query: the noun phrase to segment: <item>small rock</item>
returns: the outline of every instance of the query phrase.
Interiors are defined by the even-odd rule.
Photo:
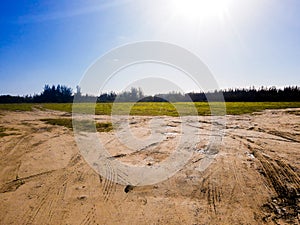
[[[83,189],[87,186],[84,185],[82,186],[77,187],[74,189],[78,190]]]
[[[39,188],[43,186],[43,184],[38,184],[34,187],[37,188]]]
[[[78,196],[77,199],[80,200],[86,200],[87,198],[87,196],[85,195],[80,195],[82,196]]]
[[[124,190],[125,193],[127,193],[132,190],[133,190],[134,186],[130,185],[127,185]]]

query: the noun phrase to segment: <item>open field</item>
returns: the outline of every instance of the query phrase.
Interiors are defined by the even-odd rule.
[[[17,111],[31,111],[33,106],[34,106],[34,104],[28,103],[14,103],[12,104],[0,104],[0,110]]]
[[[168,180],[152,185],[135,187],[117,184],[96,173],[87,163],[79,153],[70,125],[71,113],[48,110],[40,107],[33,107],[31,111],[0,111],[0,139],[0,224],[208,224],[299,224],[300,214],[300,109],[268,110],[251,114],[235,115],[227,115],[225,133],[220,146],[212,152],[207,151],[208,137],[212,124],[207,116],[193,117],[187,121],[189,126],[195,126],[195,117],[199,123],[197,135],[201,138],[196,146],[190,146],[193,156],[182,169]],[[137,145],[133,152],[115,137],[114,130],[102,130],[99,136],[112,157],[125,163],[150,167],[168,158],[180,139],[180,129],[181,121],[179,117],[157,116],[155,120],[162,121],[163,127],[157,127],[155,133],[162,136],[162,140],[142,146]],[[153,118],[148,116],[121,117],[130,120],[130,131],[140,139],[147,138],[151,131],[149,125]],[[95,122],[99,124],[110,124],[110,116],[98,115]],[[204,171],[201,166],[208,159],[213,161]],[[127,129],[120,126],[121,134],[129,133]],[[112,169],[110,177],[118,176]]]
[[[129,103],[116,103],[114,107],[117,113],[121,115],[126,114],[129,110],[131,115],[162,116],[160,115],[173,116],[178,116],[176,108],[184,112],[183,115],[189,115],[194,106],[197,110],[199,115],[210,115],[210,111],[209,104],[205,102],[187,103],[173,103],[173,105],[170,103],[160,103],[142,102],[137,104]],[[230,115],[237,115],[261,111],[267,109],[300,108],[300,102],[225,102],[226,109],[226,113]],[[44,104],[0,104],[0,110],[19,111],[30,111],[34,108],[42,110],[46,109],[62,111],[67,112],[72,112],[72,103],[48,103]],[[93,112],[95,109],[95,114],[100,115],[109,115],[111,114],[113,103],[97,103],[96,105],[91,103],[80,103],[75,106],[77,110],[84,112]],[[220,107],[224,106],[223,103],[210,103],[217,108],[218,106]],[[223,111],[220,113],[223,114]]]

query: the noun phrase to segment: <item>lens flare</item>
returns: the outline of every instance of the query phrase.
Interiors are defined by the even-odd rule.
[[[193,20],[202,19],[213,17],[223,17],[226,13],[228,9],[229,3],[230,5],[230,0],[174,0],[172,1],[171,2],[171,9],[174,13],[176,15],[184,18]]]

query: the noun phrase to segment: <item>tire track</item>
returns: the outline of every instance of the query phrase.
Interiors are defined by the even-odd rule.
[[[213,215],[210,216],[215,217],[218,213],[218,206],[221,202],[222,197],[223,193],[222,192],[222,188],[220,187],[219,186],[215,180],[218,180],[220,178],[216,176],[218,170],[217,170],[213,172],[215,173],[209,172],[203,180],[201,184],[200,191],[202,198],[206,199],[208,205],[208,209],[206,212]]]
[[[229,166],[230,173],[233,177],[227,179],[234,180],[232,188],[231,186],[231,191],[228,198],[224,200],[227,201],[227,205],[230,205],[234,207],[225,207],[225,215],[232,215],[235,211],[241,201],[252,202],[256,203],[246,206],[251,208],[253,207],[257,208],[258,211],[261,206],[259,198],[255,193],[265,193],[264,186],[260,185],[253,186],[249,186],[247,179],[249,179],[247,175],[249,172],[243,167],[245,160],[246,155],[241,154],[240,150],[245,148],[250,150],[250,145],[253,145],[255,143],[253,141],[246,138],[243,138],[239,136],[234,136],[228,133],[228,137],[233,139],[231,140],[240,143],[236,151],[231,154],[235,155],[232,161],[228,164]],[[241,210],[242,214],[240,224],[242,221],[246,222],[245,218],[251,219],[251,215],[250,218],[245,211]],[[261,214],[257,214],[252,217],[257,223],[261,223],[262,218]],[[259,174],[254,168],[253,169],[253,173]],[[232,151],[232,148],[229,149]]]
[[[88,212],[85,217],[80,223],[80,225],[85,225],[96,224],[96,208],[94,204],[91,209]]]
[[[277,195],[272,201],[265,204],[261,207],[269,214],[264,218],[266,219],[270,218],[275,219],[283,219],[291,223],[295,223],[299,222],[300,190],[300,178],[287,163],[281,160],[274,160],[270,158],[256,150],[254,150],[254,154],[259,160],[262,165],[264,171],[264,175],[267,180],[270,187],[272,187]]]
[[[57,179],[55,179],[42,191],[37,199],[38,203],[35,208],[32,209],[27,211],[23,217],[24,218],[29,218],[23,222],[24,225],[27,224],[51,224],[55,223],[52,218],[56,215],[55,211],[57,210],[58,206],[60,206],[60,208],[66,192],[67,183],[69,182],[69,178],[66,175],[67,170],[63,169],[64,174]]]
[[[32,175],[25,177],[20,178],[16,178],[16,179],[4,184],[0,187],[0,193],[11,192],[15,191],[22,185],[26,182],[40,176],[48,175],[56,170],[50,170],[52,171],[48,171],[37,174]]]
[[[104,199],[104,201],[108,201],[110,197],[110,196],[116,189],[116,175],[114,169],[108,161],[105,165],[105,178],[104,183],[102,187],[102,192]]]
[[[299,222],[300,194],[300,180],[299,176],[289,164],[279,157],[274,157],[274,159],[263,153],[263,149],[252,141],[238,137],[242,143],[246,146],[258,161],[262,170],[260,174],[268,186],[274,193],[276,197],[272,197],[272,201],[266,203],[261,206],[263,210],[267,213],[262,219],[265,221],[280,219],[284,220],[291,223]]]

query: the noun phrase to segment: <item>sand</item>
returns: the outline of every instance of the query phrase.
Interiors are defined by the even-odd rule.
[[[183,167],[170,178],[154,184],[141,186],[137,184],[115,183],[121,173],[113,170],[111,174],[101,175],[91,168],[82,155],[75,140],[73,131],[65,127],[49,125],[39,120],[45,118],[57,118],[62,117],[71,118],[70,114],[53,111],[12,112],[0,111],[0,126],[7,128],[8,136],[0,137],[0,224],[177,224],[299,224],[300,216],[300,109],[287,109],[283,110],[268,110],[250,115],[226,116],[226,125],[220,145],[208,152],[208,139],[212,123],[207,117],[198,117],[197,134],[201,139],[195,144],[188,145],[191,156]],[[137,144],[135,151],[128,147],[133,142],[121,143],[112,132],[99,134],[99,138],[113,159],[131,166],[155,167],[168,158],[177,147],[181,136],[180,129],[182,124],[179,118],[158,117],[166,127],[162,128],[155,127],[159,139],[148,140],[146,145]],[[130,131],[137,138],[146,141],[150,134],[152,117],[134,116],[122,119],[130,121]],[[97,116],[98,121],[110,121],[110,116]],[[122,131],[120,125],[120,134],[126,137]]]

